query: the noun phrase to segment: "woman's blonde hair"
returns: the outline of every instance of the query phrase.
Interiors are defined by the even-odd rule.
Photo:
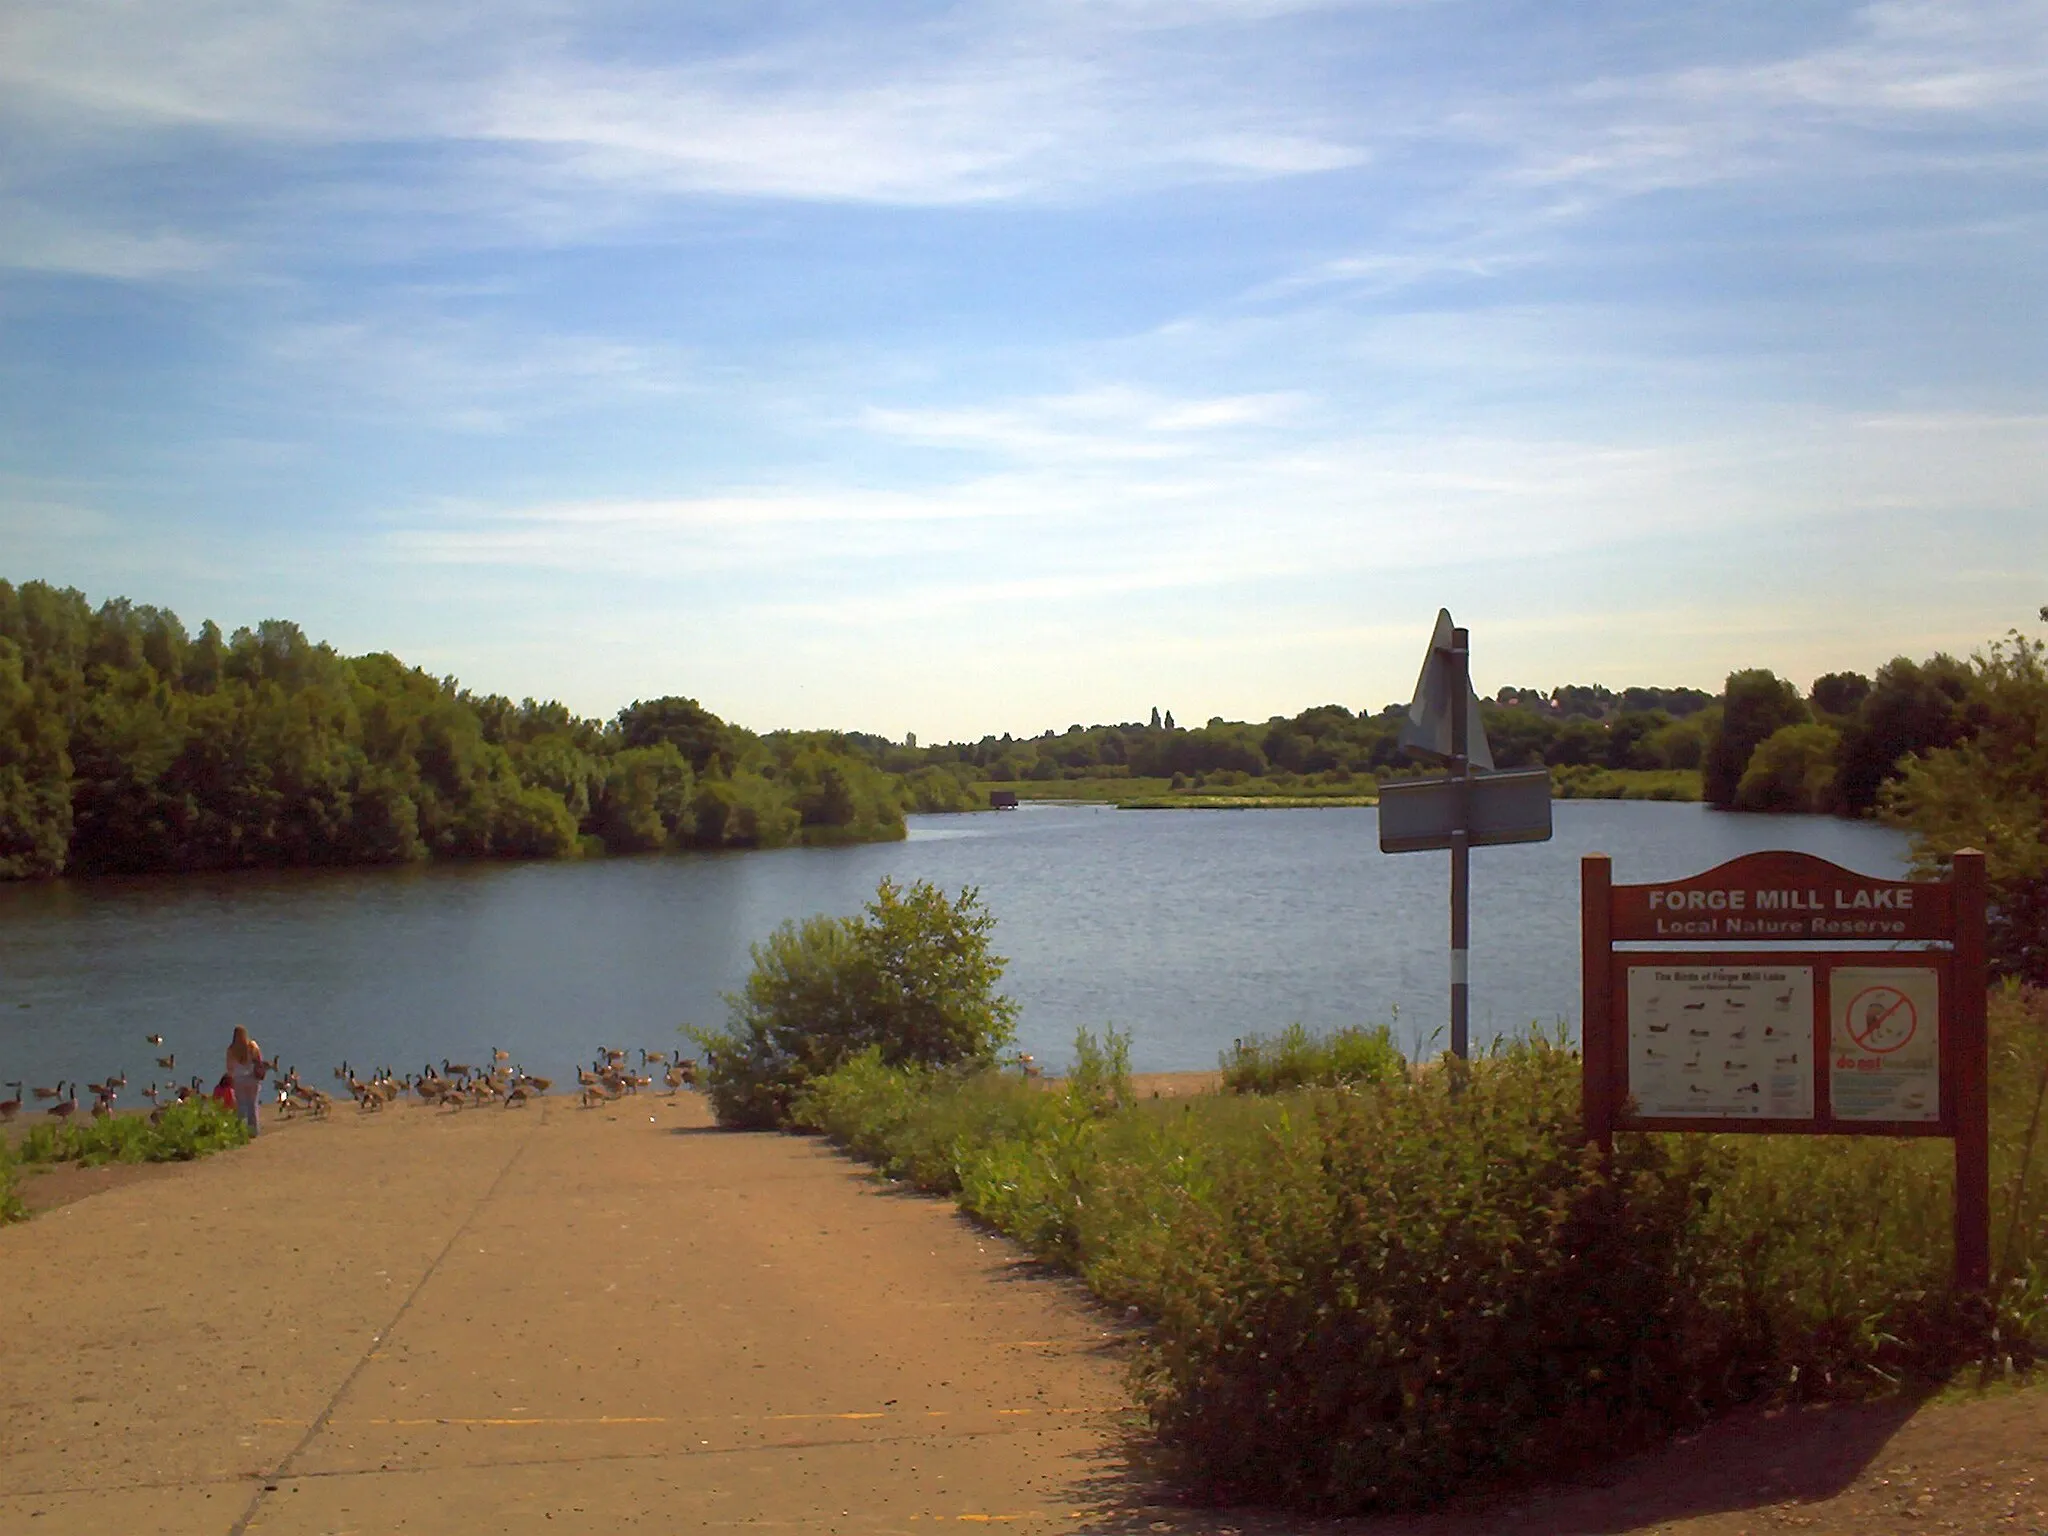
[[[227,1053],[230,1062],[240,1063],[252,1060],[259,1054],[258,1049],[250,1037],[246,1027],[238,1025],[235,1029]]]

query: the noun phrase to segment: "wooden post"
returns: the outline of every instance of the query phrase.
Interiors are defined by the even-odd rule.
[[[1598,1145],[1603,1155],[1611,1154],[1618,1084],[1614,1081],[1612,970],[1612,864],[1608,855],[1596,853],[1582,856],[1582,1127],[1588,1140]]]
[[[1954,1214],[1955,1285],[1961,1291],[1982,1293],[1990,1284],[1987,986],[1987,886],[1984,854],[1968,849],[1955,852],[1952,862],[1954,928],[1952,978],[1954,996],[1949,1011],[1950,1040],[1946,1054],[1953,1074],[1955,1185]]]

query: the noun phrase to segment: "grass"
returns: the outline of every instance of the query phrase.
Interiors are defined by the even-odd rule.
[[[103,1118],[77,1117],[61,1122],[45,1122],[32,1127],[13,1150],[21,1164],[77,1163],[84,1166],[118,1163],[186,1161],[246,1144],[250,1135],[237,1113],[202,1095],[164,1108],[160,1117],[122,1114]]]
[[[1223,1088],[1234,1093],[1277,1093],[1309,1086],[1336,1087],[1354,1084],[1388,1084],[1406,1075],[1407,1063],[1394,1043],[1389,1026],[1344,1028],[1327,1034],[1313,1034],[1296,1022],[1276,1037],[1253,1035],[1239,1039],[1221,1058]]]
[[[1702,777],[1697,769],[1650,770],[1612,769],[1588,766],[1552,768],[1553,799],[1606,799],[1697,802],[1703,798]]]
[[[11,1145],[5,1141],[0,1141],[0,1226],[27,1219],[27,1210],[18,1192],[17,1158]]]
[[[1013,790],[1021,800],[1054,800],[1112,804],[1130,810],[1284,808],[1311,806],[1365,806],[1378,804],[1378,780],[1370,775],[1323,774],[1252,777],[1239,771],[1176,781],[1154,777],[1107,777],[999,782],[980,787]],[[1698,770],[1619,770],[1588,766],[1552,768],[1553,796],[1559,799],[1617,799],[1697,802],[1703,796]]]
[[[1063,1085],[1029,1085],[1014,1073],[906,1074],[867,1058],[811,1085],[797,1117],[893,1175],[943,1195],[1152,1321],[1136,1377],[1165,1461],[1202,1495],[1334,1513],[1425,1504],[1462,1488],[1558,1472],[1653,1441],[1739,1403],[1864,1395],[1949,1380],[1967,1363],[1981,1380],[2026,1374],[2048,1338],[2048,995],[2005,990],[1992,999],[1995,1290],[1987,1299],[1950,1294],[1951,1149],[1937,1140],[1624,1135],[1606,1168],[1581,1143],[1578,1058],[1560,1034],[1504,1043],[1482,1060],[1411,1070],[1382,1030],[1248,1039],[1223,1062],[1234,1091],[1181,1100],[1134,1100],[1121,1037],[1077,1042],[1078,1069]]]

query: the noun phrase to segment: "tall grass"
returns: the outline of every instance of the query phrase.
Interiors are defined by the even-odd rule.
[[[1223,1087],[1236,1093],[1272,1093],[1310,1086],[1335,1087],[1350,1084],[1386,1084],[1403,1078],[1408,1066],[1388,1026],[1351,1027],[1314,1035],[1297,1021],[1273,1038],[1255,1034],[1238,1039],[1221,1057]]]
[[[11,1144],[0,1140],[0,1225],[27,1219],[27,1210],[17,1190],[17,1159]]]
[[[16,1153],[23,1163],[74,1162],[89,1166],[115,1162],[124,1163],[185,1161],[247,1143],[250,1131],[237,1114],[204,1095],[164,1107],[159,1117],[125,1114],[36,1125],[22,1138]]]
[[[1136,1377],[1165,1458],[1202,1493],[1331,1512],[1420,1504],[1475,1483],[1552,1471],[1668,1433],[1741,1401],[1864,1394],[1943,1375],[1973,1359],[2007,1371],[2031,1366],[2048,1333],[2048,997],[2006,990],[1992,1002],[1995,1286],[1988,1306],[1950,1294],[1951,1148],[1946,1141],[1623,1135],[1608,1166],[1584,1147],[1578,1119],[1580,1063],[1559,1032],[1499,1045],[1484,1059],[1423,1072],[1384,1070],[1385,1036],[1357,1031],[1347,1045],[1294,1033],[1240,1047],[1241,1087],[1316,1083],[1351,1049],[1376,1065],[1336,1086],[1292,1086],[1171,1101],[1133,1100],[1121,1037],[1079,1041],[1080,1068],[1065,1085],[1031,1086],[1013,1075],[913,1076],[864,1060],[816,1083],[800,1106],[808,1123],[897,1174],[942,1193],[1153,1321]]]

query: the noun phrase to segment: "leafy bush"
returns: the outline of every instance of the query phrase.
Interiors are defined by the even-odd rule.
[[[12,1147],[6,1141],[0,1141],[0,1225],[27,1219],[27,1212],[17,1190],[16,1157]]]
[[[87,1164],[186,1161],[246,1144],[250,1133],[238,1114],[203,1095],[164,1108],[159,1119],[137,1115],[114,1115],[102,1119],[74,1117],[63,1122],[38,1124],[23,1137],[18,1149],[20,1160],[29,1163],[77,1162]]]
[[[1577,1054],[1542,1034],[1477,1062],[1344,1087],[1131,1102],[1118,1037],[1084,1046],[1070,1081],[1033,1087],[1014,1074],[891,1068],[872,1052],[815,1082],[804,1099],[808,1121],[881,1166],[938,1192],[1077,1273],[1104,1299],[1138,1306],[1156,1325],[1141,1358],[1141,1388],[1168,1461],[1205,1493],[1331,1511],[1420,1503],[1487,1480],[1538,1474],[1614,1453],[1739,1402],[1871,1393],[1972,1360],[2025,1369],[2048,1343],[2048,994],[2006,988],[1991,1000],[1994,1292],[1989,1313],[1948,1293],[1951,1168],[1944,1143],[1893,1139],[1623,1136],[1606,1171],[1580,1145]]]
[[[1386,1026],[1343,1028],[1325,1035],[1312,1035],[1299,1023],[1293,1023],[1277,1037],[1269,1038],[1257,1034],[1240,1038],[1221,1058],[1224,1087],[1238,1093],[1276,1093],[1307,1086],[1390,1083],[1406,1075],[1407,1063]]]
[[[793,1101],[811,1081],[829,1074],[871,1046],[885,1066],[956,1067],[989,1063],[1014,1034],[1015,1004],[994,990],[1007,961],[989,948],[994,920],[971,887],[951,901],[926,881],[902,889],[885,877],[861,916],[788,922],[752,949],[753,967],[741,992],[727,995],[729,1022],[723,1030],[688,1030],[706,1056],[705,1090],[722,1125],[766,1128],[787,1122]]]
[[[2048,985],[2048,772],[2048,648],[2015,632],[1972,660],[1974,692],[1969,708],[1975,728],[1970,738],[1905,760],[1900,781],[1886,787],[1881,799],[1888,817],[1912,829],[1915,872],[1924,877],[1946,875],[1952,852],[1970,846],[1984,851],[1990,892],[1990,952],[1994,969],[2037,985]]]

